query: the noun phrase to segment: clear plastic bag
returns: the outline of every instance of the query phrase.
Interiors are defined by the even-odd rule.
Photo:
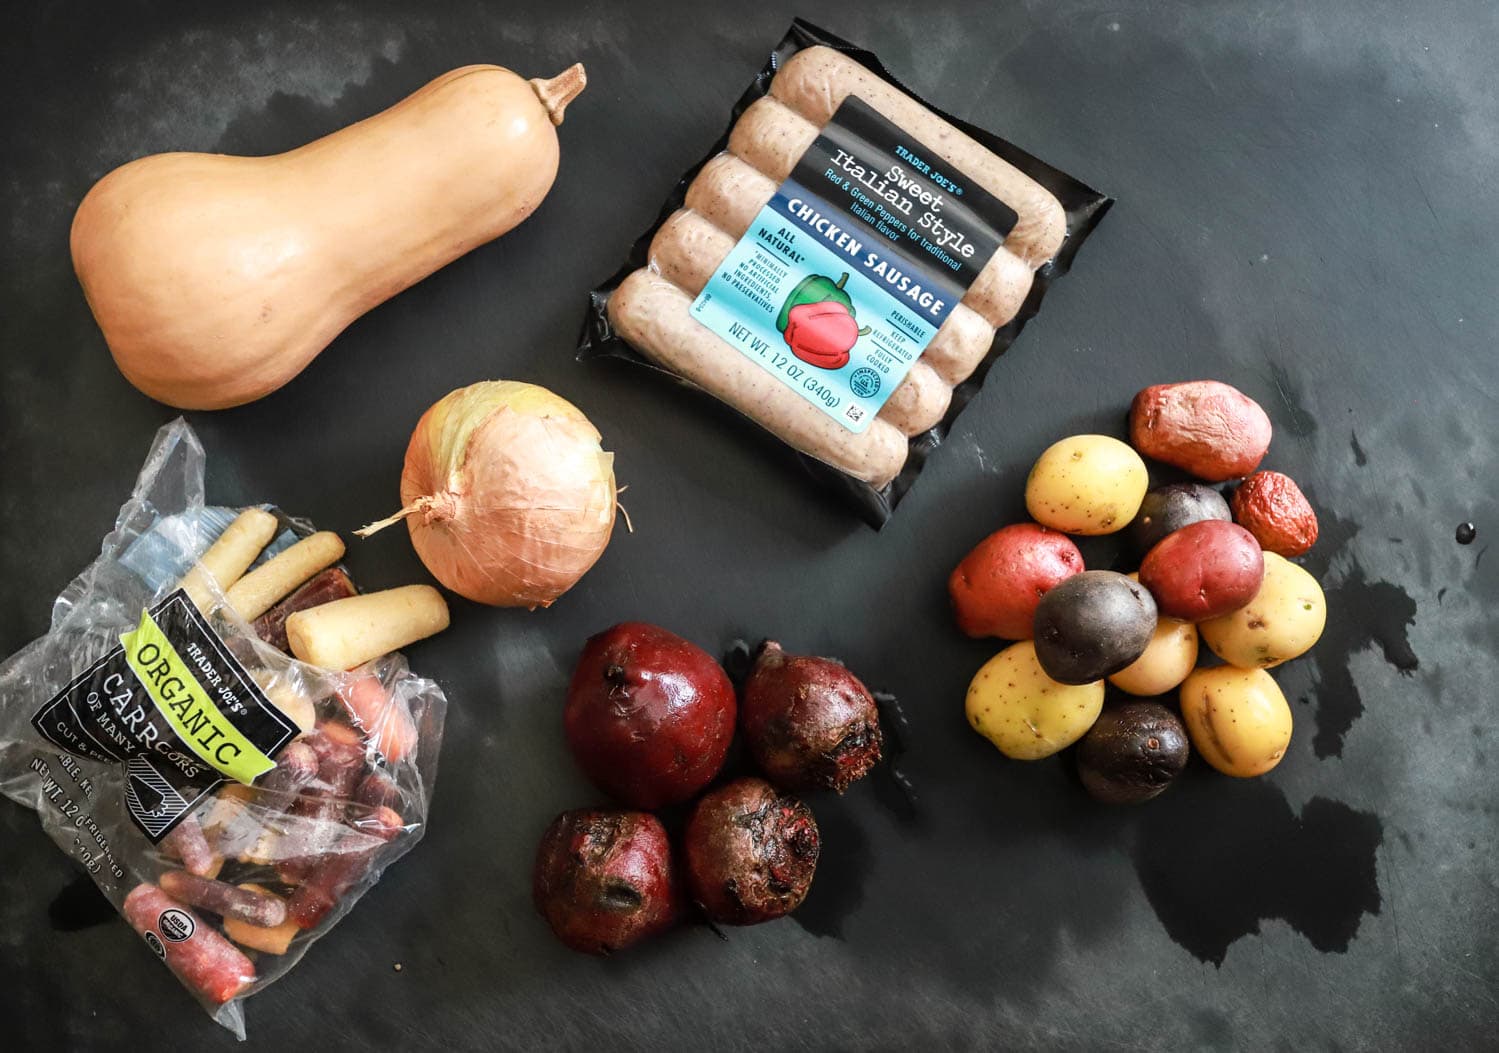
[[[348,673],[303,664],[262,640],[211,585],[205,614],[187,601],[178,584],[238,511],[204,506],[204,453],[193,431],[180,419],[159,430],[137,482],[96,559],[56,598],[49,632],[0,664],[0,792],[36,812],[50,837],[90,872],[97,885],[218,1022],[244,1038],[243,1000],[281,977],[424,832],[447,702],[437,684],[412,674],[397,653]],[[118,672],[132,632],[143,626],[143,612],[205,631],[197,684],[210,697],[222,676],[243,678],[229,695],[219,691],[216,718],[244,723],[257,703],[274,734],[261,771],[247,784],[208,765],[233,753],[221,738],[217,749],[189,744],[148,728],[170,720],[144,683]],[[276,513],[279,528],[260,562],[312,532],[310,524]]]

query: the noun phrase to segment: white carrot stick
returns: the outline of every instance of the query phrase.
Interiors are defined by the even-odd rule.
[[[306,537],[246,574],[226,590],[226,599],[245,621],[253,621],[302,584],[343,557],[346,546],[334,532],[322,531]]]

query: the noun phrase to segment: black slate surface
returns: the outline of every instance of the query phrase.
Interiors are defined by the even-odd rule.
[[[0,41],[0,582],[0,654],[42,632],[53,595],[94,553],[167,410],[136,394],[115,372],[68,267],[67,224],[87,186],[119,162],[162,149],[277,152],[385,107],[448,67],[489,60],[543,76],[581,58],[592,83],[562,127],[563,172],[536,217],[355,323],[297,382],[252,407],[191,418],[210,452],[210,496],[229,504],[269,499],[342,532],[390,510],[409,428],[431,400],[475,378],[503,375],[552,385],[591,415],[616,453],[634,524],[575,591],[544,614],[455,607],[455,628],[409,654],[446,685],[452,705],[430,835],[289,978],[248,1004],[252,1048],[1486,1048],[1499,1021],[1496,632],[1485,605],[1499,598],[1495,474],[1499,101],[1492,72],[1499,17],[1485,0],[1413,7],[1402,3],[843,4],[541,4],[175,5],[34,3],[8,15]],[[812,496],[787,455],[635,370],[571,361],[585,291],[608,273],[678,173],[719,132],[727,108],[795,12],[867,45],[920,91],[1117,196],[1119,203],[880,535]],[[945,573],[978,537],[1020,515],[1023,474],[1045,444],[1080,429],[1120,433],[1129,396],[1149,382],[1211,376],[1237,384],[1265,404],[1278,431],[1267,465],[1298,477],[1321,511],[1324,538],[1306,562],[1328,589],[1330,628],[1313,655],[1278,672],[1298,722],[1289,756],[1267,779],[1231,781],[1198,767],[1156,804],[1123,812],[1092,806],[1061,761],[1008,763],[962,722],[962,690],[994,646],[960,638],[945,612]],[[836,654],[906,703],[914,819],[876,784],[814,803],[827,842],[816,888],[796,920],[726,934],[688,929],[614,961],[584,960],[554,944],[528,903],[533,844],[554,812],[596,799],[569,762],[560,735],[561,689],[584,636],[626,617],[656,621],[710,646],[772,633],[796,649]],[[0,806],[0,997],[9,1048],[232,1048],[121,922],[88,926],[93,902],[29,812]],[[422,571],[399,530],[356,546],[350,563],[366,588],[415,580]],[[1478,538],[1461,547],[1453,531],[1471,519]]]

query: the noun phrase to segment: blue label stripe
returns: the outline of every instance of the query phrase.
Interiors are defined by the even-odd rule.
[[[941,321],[931,322],[887,293],[882,284],[866,276],[867,266],[854,261],[845,249],[832,248],[819,233],[787,217],[773,202],[765,206],[692,306],[693,314],[711,330],[852,432],[863,433],[930,341]],[[807,275],[822,275],[834,280],[847,273],[843,289],[852,303],[855,322],[871,331],[858,337],[846,365],[829,370],[799,358],[775,323],[784,301]],[[871,252],[866,238],[860,255]]]
[[[713,332],[850,432],[863,433],[888,401],[1014,223],[1014,212],[970,186],[960,173],[937,173],[922,157],[935,155],[853,97],[846,100],[720,265],[692,305],[693,315]]]

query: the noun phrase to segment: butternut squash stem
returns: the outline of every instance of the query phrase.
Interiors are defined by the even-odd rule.
[[[577,63],[550,79],[531,78],[530,82],[555,127],[563,123],[565,107],[583,91],[587,83],[585,70],[581,63]]]

